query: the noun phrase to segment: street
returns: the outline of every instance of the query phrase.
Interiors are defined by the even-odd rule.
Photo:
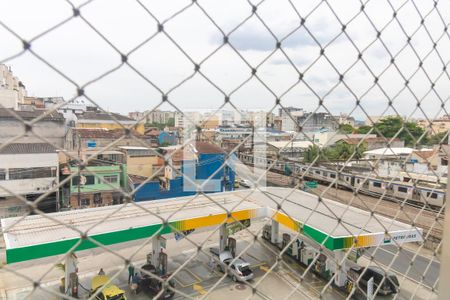
[[[405,274],[410,278],[419,282],[421,282],[429,287],[437,288],[438,284],[437,282],[439,278],[440,264],[438,261],[434,260],[430,263],[430,259],[420,255],[418,255],[414,258],[415,253],[409,250],[403,248],[401,252],[393,245],[379,247],[378,249],[372,248],[367,249],[365,254],[368,258],[369,255],[374,255],[376,261],[386,266],[390,265],[392,261],[392,269],[401,274]],[[409,266],[413,260],[413,266]]]

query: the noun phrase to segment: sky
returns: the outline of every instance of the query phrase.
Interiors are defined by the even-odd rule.
[[[76,85],[85,86],[85,94],[104,110],[122,113],[160,108],[186,110],[215,109],[224,104],[225,94],[236,108],[247,110],[262,110],[278,112],[277,98],[283,106],[302,107],[308,111],[327,110],[334,114],[347,113],[359,120],[366,120],[366,115],[397,114],[419,118],[443,115],[442,100],[448,108],[446,101],[450,94],[450,76],[442,69],[450,60],[450,39],[444,28],[450,21],[450,2],[440,1],[435,8],[432,1],[367,1],[362,13],[360,1],[268,0],[254,3],[257,12],[252,14],[252,1],[180,1],[93,0],[84,5],[82,1],[41,0],[37,1],[0,1],[0,61],[12,67],[13,72],[26,85],[29,96],[61,96],[69,100],[76,96]],[[22,40],[32,40],[31,48],[39,58],[27,51],[9,60],[23,50]],[[73,17],[73,7],[80,7],[81,17]],[[128,54],[128,65],[121,62],[121,53]],[[43,33],[68,18],[72,18],[56,29]],[[161,104],[162,94],[166,94],[170,103]],[[224,33],[229,36],[229,44],[223,45]],[[163,24],[163,32],[158,32],[158,22]],[[52,65],[58,72],[46,65],[42,59]],[[416,108],[418,99],[423,112]],[[281,42],[281,49],[276,48],[277,40]],[[199,72],[194,72],[195,64],[199,65]],[[374,76],[378,77],[378,85],[374,85]],[[363,54],[359,60],[357,47]],[[395,57],[395,66],[391,62],[391,55]],[[346,24],[345,33],[342,32],[342,24]],[[224,109],[234,109],[229,103]],[[252,75],[252,69],[256,69],[256,77]],[[323,99],[323,108],[319,104],[319,99]],[[320,55],[320,48],[324,49],[324,55]],[[18,37],[8,31],[6,27],[13,31]],[[377,30],[382,33],[377,40]],[[394,106],[389,108],[389,98]],[[405,77],[409,83],[405,89]],[[363,109],[356,106],[358,100]],[[412,36],[408,45],[407,36]],[[342,83],[339,74],[344,74]],[[397,13],[393,20],[394,9]]]

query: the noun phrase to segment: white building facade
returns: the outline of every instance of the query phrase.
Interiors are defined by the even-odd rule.
[[[17,110],[20,103],[22,103],[26,94],[26,90],[24,85],[20,82],[18,78],[13,75],[11,68],[3,64],[0,64],[0,103],[3,107]]]

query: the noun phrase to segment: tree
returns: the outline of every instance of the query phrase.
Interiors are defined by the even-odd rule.
[[[367,134],[372,128],[373,127],[366,125],[362,125],[364,126],[360,126],[356,131],[357,133],[362,134]]]
[[[321,153],[320,148],[316,145],[313,145],[309,146],[305,153],[304,158],[304,162],[311,163],[317,159],[315,158],[319,156],[318,162],[320,159]]]
[[[355,130],[350,124],[340,124],[338,129],[339,133],[348,134],[352,134]]]
[[[351,158],[353,160],[362,158],[364,153],[367,149],[367,145],[364,141],[361,145],[351,145],[345,142],[341,141],[334,145],[329,147],[324,151],[326,154],[327,159],[332,160],[347,160]]]
[[[443,133],[438,133],[430,136],[427,140],[427,145],[434,146],[432,145],[444,144],[448,144],[448,132],[441,132]]]
[[[378,122],[374,125],[377,130],[374,131],[375,133],[380,134],[386,138],[391,138],[395,136],[404,141],[406,146],[413,146],[416,141],[421,137],[425,130],[413,122],[404,122],[401,117],[387,117]],[[397,135],[398,131],[400,133]]]

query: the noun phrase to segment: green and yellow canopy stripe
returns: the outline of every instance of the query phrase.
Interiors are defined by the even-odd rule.
[[[32,245],[24,247],[8,249],[6,251],[7,264],[64,254],[71,250],[76,245],[73,252],[96,248],[99,244],[107,246],[151,237],[156,234],[160,235],[168,233],[218,225],[225,222],[231,223],[237,220],[252,219],[261,215],[260,209],[250,209],[232,212],[229,218],[225,213],[171,222],[167,225],[161,224],[154,224],[146,226],[126,229],[118,231],[89,235],[90,239],[73,238],[47,243]],[[97,243],[93,242],[94,239]]]

